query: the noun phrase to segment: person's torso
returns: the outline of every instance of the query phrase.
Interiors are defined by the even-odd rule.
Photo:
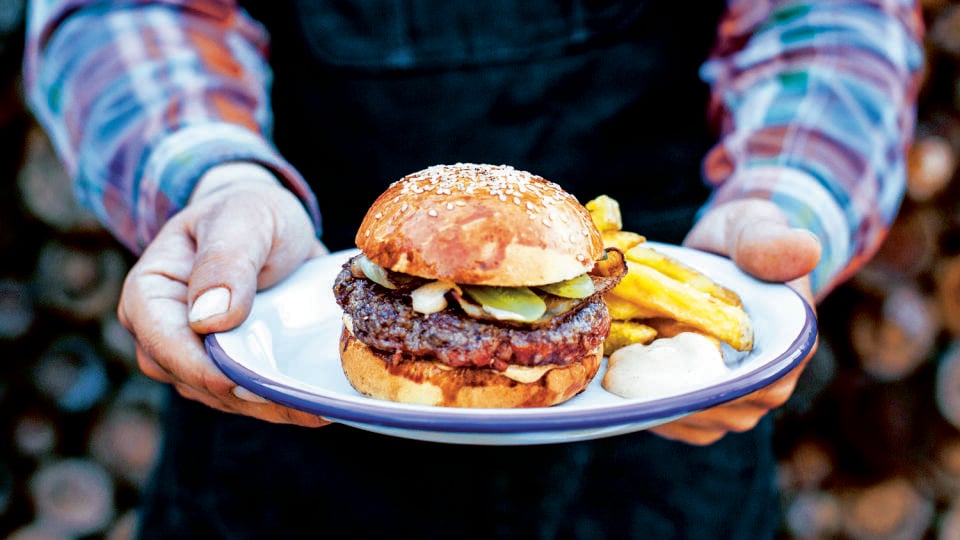
[[[369,0],[364,2],[297,0],[249,4],[250,13],[266,21],[272,37],[271,60],[274,70],[275,139],[281,150],[316,188],[323,216],[324,240],[332,249],[349,248],[362,215],[387,184],[407,174],[438,163],[471,162],[506,164],[544,176],[574,193],[583,202],[603,193],[621,201],[626,226],[653,239],[679,242],[707,192],[701,181],[700,160],[713,141],[705,122],[707,90],[697,73],[714,39],[723,2],[708,3],[587,1],[497,0],[474,2]]]
[[[656,240],[679,241],[706,194],[700,179],[700,159],[713,140],[704,125],[706,90],[697,75],[714,35],[723,2],[503,1],[396,0],[338,1],[277,0],[268,4],[250,1],[249,11],[265,22],[273,37],[275,139],[280,149],[315,187],[324,217],[324,241],[333,249],[352,247],[354,232],[367,208],[390,182],[429,165],[461,161],[504,163],[542,175],[572,191],[582,202],[604,193],[621,201],[626,227]],[[420,538],[624,537],[757,539],[773,537],[775,500],[769,421],[746,434],[732,434],[710,447],[689,446],[641,433],[579,443],[512,447],[458,446],[402,440],[338,425],[314,430],[271,424],[215,411],[173,394],[159,471],[145,501],[143,537],[303,538],[320,535],[367,537],[414,535]]]

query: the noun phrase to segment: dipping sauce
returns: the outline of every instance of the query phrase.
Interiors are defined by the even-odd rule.
[[[673,395],[697,388],[713,381],[722,379],[731,372],[724,362],[719,344],[706,336],[691,332],[684,332],[669,338],[659,338],[648,344],[632,344],[614,351],[609,358],[608,367],[601,384],[605,389],[622,397],[651,399]]]

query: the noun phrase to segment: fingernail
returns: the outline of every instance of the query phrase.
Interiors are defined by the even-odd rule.
[[[245,401],[257,403],[266,403],[269,401],[264,398],[250,391],[245,388],[240,386],[237,386],[232,389],[232,393],[238,398]]]
[[[206,291],[196,298],[189,312],[189,321],[192,322],[202,321],[213,316],[225,313],[229,307],[231,298],[229,289],[222,287],[217,287]]]

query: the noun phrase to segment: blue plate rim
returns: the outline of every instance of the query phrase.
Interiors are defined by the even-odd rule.
[[[624,399],[622,403],[592,407],[566,409],[562,406],[533,409],[467,409],[407,405],[378,400],[357,394],[348,398],[311,392],[265,377],[232,358],[218,340],[218,333],[203,337],[207,352],[219,368],[230,378],[238,384],[274,402],[334,420],[374,426],[434,432],[500,434],[508,435],[606,428],[651,422],[662,419],[686,415],[736,399],[771,384],[800,364],[813,348],[817,338],[817,321],[813,308],[794,290],[782,285],[799,298],[804,310],[804,322],[795,339],[783,352],[756,369],[726,381],[673,396],[640,402]],[[729,260],[711,253],[698,251],[702,254]]]

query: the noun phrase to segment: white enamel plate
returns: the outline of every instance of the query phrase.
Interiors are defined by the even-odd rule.
[[[754,324],[755,348],[748,355],[725,351],[725,362],[733,368],[723,378],[656,399],[623,398],[606,391],[601,384],[606,364],[584,392],[564,404],[546,408],[520,409],[463,409],[402,404],[369,398],[352,389],[341,370],[338,351],[342,312],[333,299],[332,284],[343,263],[357,251],[351,249],[307,262],[281,283],[257,294],[250,317],[236,329],[206,336],[206,348],[217,365],[239,385],[267,399],[365,430],[412,439],[465,444],[508,445],[565,442],[592,439],[643,430],[744,395],[771,383],[798,365],[813,347],[818,329],[811,307],[793,290],[783,285],[761,282],[741,272],[726,258],[682,247],[650,242],[651,246],[699,270],[739,294]]]

